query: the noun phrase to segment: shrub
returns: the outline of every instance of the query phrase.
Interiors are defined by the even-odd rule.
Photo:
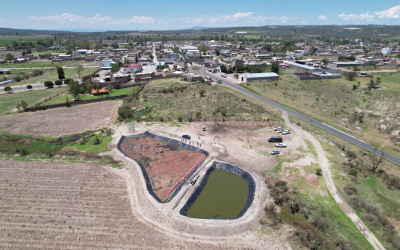
[[[321,176],[322,176],[322,169],[319,167],[317,167],[316,170],[316,175]]]
[[[102,143],[102,140],[97,136],[96,135],[94,142],[93,140],[93,145],[98,145]]]
[[[62,85],[62,80],[56,80],[55,83],[55,85],[60,86]]]
[[[118,111],[119,118],[117,118],[121,121],[125,120],[132,117],[133,115],[133,111],[130,105],[129,104],[125,104],[121,106]]]
[[[20,76],[15,76],[13,79],[18,82],[20,82],[22,79],[22,77]]]
[[[29,90],[33,88],[32,85],[27,85],[27,89],[29,89]]]
[[[64,80],[64,84],[68,85],[69,84],[74,81],[72,80],[74,79],[68,78]]]
[[[8,86],[4,88],[4,91],[11,92],[13,91],[11,87]]]
[[[349,171],[349,175],[351,175],[357,177],[358,173],[358,170],[353,168],[352,167]]]
[[[26,148],[19,148],[18,150],[17,148],[17,154],[18,152],[21,156],[25,156],[29,154],[29,153]]]
[[[344,187],[344,191],[349,195],[352,195],[357,193],[358,191],[358,190],[353,184],[349,184]]]
[[[44,86],[48,88],[52,88],[54,85],[55,84],[51,81],[45,81],[44,84]]]

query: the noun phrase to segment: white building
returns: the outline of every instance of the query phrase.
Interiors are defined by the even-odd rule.
[[[131,64],[129,65],[124,65],[120,70],[121,73],[124,74],[130,74],[134,73],[139,72],[142,70],[142,65],[140,64]]]
[[[383,48],[382,50],[382,54],[385,55],[386,54],[390,54],[391,52],[391,48]]]

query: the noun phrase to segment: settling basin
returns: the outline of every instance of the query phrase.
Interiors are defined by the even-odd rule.
[[[246,172],[229,164],[224,163],[214,162],[202,180],[181,211],[181,214],[192,218],[209,219],[235,219],[241,217],[246,211],[251,204],[254,198],[254,189],[255,183],[251,176]]]

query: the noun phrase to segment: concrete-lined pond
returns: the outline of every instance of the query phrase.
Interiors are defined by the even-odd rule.
[[[226,219],[233,219],[237,218],[246,205],[250,193],[248,184],[245,179],[240,176],[231,173],[222,169],[216,168],[209,174],[206,184],[197,198],[187,211],[186,214],[188,217],[197,218]]]

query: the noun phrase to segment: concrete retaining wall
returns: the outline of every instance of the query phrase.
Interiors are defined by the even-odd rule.
[[[208,183],[209,176],[214,169],[218,168],[226,171],[241,177],[245,179],[248,185],[249,189],[249,193],[246,205],[235,219],[237,219],[241,217],[247,212],[248,208],[252,205],[254,198],[256,185],[254,180],[251,175],[247,172],[228,163],[214,162],[212,166],[208,169],[205,175],[201,181],[180,211],[180,215],[187,216],[187,212],[192,205],[198,197],[206,184]],[[206,219],[210,219],[221,220],[217,218],[203,218]],[[227,219],[222,219],[223,221]]]
[[[143,175],[146,182],[146,187],[148,191],[153,198],[160,203],[166,203],[170,202],[186,183],[192,178],[194,174],[197,170],[207,158],[210,154],[206,151],[201,149],[185,143],[180,141],[165,137],[156,135],[146,131],[144,134],[140,134],[128,136],[122,136],[117,145],[118,150],[122,153],[127,157],[132,159],[140,166]],[[121,150],[121,145],[125,139],[134,138],[143,135],[152,138],[179,146],[179,147],[204,154],[207,157],[197,165],[187,177],[175,190],[168,200],[164,202],[160,200],[160,199],[154,192],[148,175],[143,165],[135,159],[128,156]]]

